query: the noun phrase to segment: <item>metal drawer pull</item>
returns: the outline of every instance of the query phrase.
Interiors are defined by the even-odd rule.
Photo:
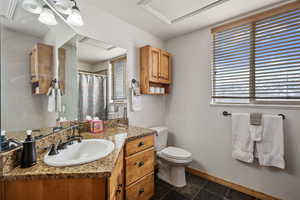
[[[143,192],[144,194],[144,188],[142,188],[139,190],[139,194],[140,196]]]
[[[145,143],[143,141],[139,143],[138,146],[139,147],[143,146]]]
[[[141,167],[145,164],[144,163],[142,160],[141,162],[139,162],[138,166]]]

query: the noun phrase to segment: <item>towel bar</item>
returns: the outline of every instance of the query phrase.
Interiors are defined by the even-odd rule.
[[[223,116],[231,116],[232,114],[226,111],[223,111]],[[278,116],[280,116],[284,119],[282,120],[286,119],[285,115],[283,114],[278,114]]]

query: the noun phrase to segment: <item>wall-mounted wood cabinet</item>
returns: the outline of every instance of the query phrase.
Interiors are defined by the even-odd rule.
[[[48,45],[44,44],[38,43],[30,53],[30,70],[32,89],[32,93],[35,94],[45,94],[47,93],[51,83],[53,76],[52,68],[53,64],[53,46]]]
[[[140,49],[140,67],[141,65],[140,74],[141,90],[142,94],[166,94],[170,92],[169,87],[171,83],[171,54],[163,50],[149,46],[145,46]]]
[[[58,55],[59,63],[58,68],[59,66],[58,73],[58,79],[59,87],[64,95],[66,91],[66,49],[62,48],[59,48],[58,51]]]

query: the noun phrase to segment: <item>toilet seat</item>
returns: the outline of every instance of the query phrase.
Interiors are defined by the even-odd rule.
[[[192,154],[189,152],[183,149],[175,147],[168,147],[158,152],[157,155],[161,158],[172,163],[177,164],[186,164],[191,162],[192,160]]]
[[[178,160],[189,160],[187,159],[191,158],[192,154],[189,152],[183,149],[176,147],[171,147],[173,146],[169,147],[168,147],[162,150],[161,153],[165,156],[169,158],[175,159]]]

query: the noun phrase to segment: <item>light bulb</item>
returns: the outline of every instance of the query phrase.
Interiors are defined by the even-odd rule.
[[[42,5],[36,0],[24,0],[22,4],[23,8],[27,11],[34,14],[40,14],[42,11]]]
[[[47,25],[53,26],[57,24],[57,22],[55,16],[53,12],[49,7],[50,6],[45,5],[44,4],[43,9],[38,19],[41,22]]]
[[[68,15],[70,15],[72,11],[70,1],[68,0],[55,0],[54,6],[56,10],[63,14]]]
[[[67,18],[67,22],[71,24],[71,25],[78,26],[83,26],[84,24],[79,10],[77,6],[73,6],[72,11],[72,12]]]

